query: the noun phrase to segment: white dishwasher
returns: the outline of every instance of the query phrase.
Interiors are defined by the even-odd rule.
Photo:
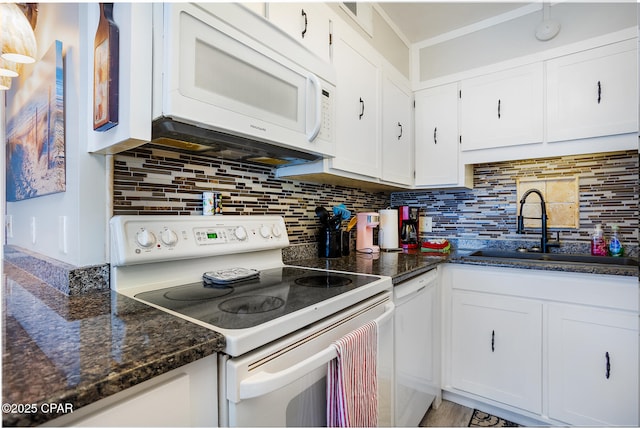
[[[439,405],[441,399],[440,378],[440,317],[439,280],[438,267],[425,273],[394,286],[395,320],[395,403],[396,426],[418,426],[429,407],[436,400],[435,406]]]

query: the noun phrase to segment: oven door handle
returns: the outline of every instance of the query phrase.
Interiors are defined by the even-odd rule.
[[[330,346],[308,358],[284,370],[274,373],[260,372],[255,375],[240,382],[239,391],[239,396],[240,400],[258,397],[267,394],[285,386],[297,380],[302,376],[316,369],[321,367],[337,357],[337,351],[334,345]],[[393,315],[394,305],[391,301],[385,304],[385,312],[374,321],[379,325],[383,323]]]

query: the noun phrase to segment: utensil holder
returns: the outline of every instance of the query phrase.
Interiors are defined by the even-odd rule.
[[[341,232],[341,244],[342,256],[348,256],[350,252],[351,240],[351,232],[349,232],[345,231]]]
[[[337,258],[342,256],[342,231],[329,229],[330,228],[322,228],[318,238],[318,253],[319,257],[330,258]]]

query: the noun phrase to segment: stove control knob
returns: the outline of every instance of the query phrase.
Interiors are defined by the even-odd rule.
[[[242,241],[246,240],[247,236],[247,233],[244,227],[240,226],[236,228],[234,232],[235,237],[239,240]]]
[[[271,236],[271,232],[270,227],[262,225],[260,229],[260,235],[264,238],[268,238]]]
[[[172,246],[176,245],[178,241],[178,237],[176,233],[170,229],[169,230],[168,228],[163,230],[160,234],[160,238],[162,242],[163,243],[168,246]]]
[[[142,228],[136,235],[136,240],[139,245],[144,248],[149,248],[155,245],[156,241],[156,238],[154,234],[146,229]]]
[[[275,237],[278,238],[280,237],[282,232],[281,231],[280,227],[278,225],[274,225],[272,228],[272,232]]]

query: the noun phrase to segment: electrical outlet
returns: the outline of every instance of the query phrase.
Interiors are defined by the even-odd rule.
[[[68,250],[67,245],[67,216],[59,216],[59,249],[63,254],[67,254]]]
[[[427,232],[432,232],[433,225],[432,222],[432,217],[422,216],[424,217],[420,217],[419,230],[422,232],[429,233]]]
[[[6,218],[6,232],[7,238],[13,238],[13,216],[11,215],[7,215]]]
[[[32,244],[36,244],[36,218],[32,216],[30,220],[31,238]]]

